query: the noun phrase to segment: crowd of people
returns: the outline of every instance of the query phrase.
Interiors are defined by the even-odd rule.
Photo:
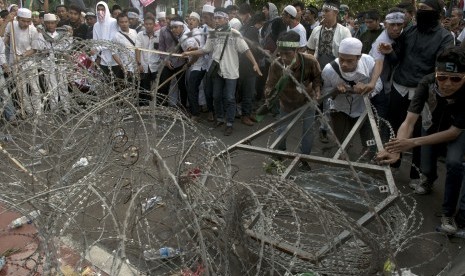
[[[199,121],[201,112],[208,113],[207,120],[223,130],[226,136],[232,135],[235,119],[239,117],[242,124],[253,126],[257,121],[255,114],[257,103],[264,101],[272,112],[281,117],[305,105],[310,98],[317,99],[328,94],[332,95],[319,106],[339,141],[343,141],[364,111],[367,97],[378,116],[389,122],[397,136],[388,142],[385,150],[377,155],[377,160],[396,168],[400,167],[401,153],[409,150],[413,151],[409,186],[418,194],[429,194],[437,177],[437,158],[445,152],[447,170],[441,228],[450,234],[465,226],[465,196],[460,196],[463,174],[462,160],[465,152],[464,128],[465,112],[461,110],[465,91],[465,49],[460,45],[465,39],[462,7],[445,7],[442,0],[420,0],[415,7],[410,1],[396,5],[385,11],[370,10],[353,15],[348,7],[337,0],[325,0],[321,7],[307,6],[300,0],[280,9],[269,1],[257,12],[248,4],[217,7],[207,4],[183,17],[145,9],[135,1],[135,6],[124,9],[117,5],[111,8],[103,1],[97,3],[95,9],[84,11],[78,6],[57,6],[54,13],[32,11],[13,5],[1,13],[0,36],[0,61],[5,77],[10,77],[11,67],[20,59],[43,50],[56,49],[57,26],[68,28],[74,39],[112,42],[132,51],[119,51],[106,47],[96,47],[88,53],[97,68],[110,77],[120,79],[134,78],[140,81],[139,106],[149,104],[178,106],[195,121]],[[60,103],[65,112],[69,112],[67,80],[57,72],[46,75],[45,88],[56,92],[48,97],[50,109]],[[44,107],[44,89],[26,76],[29,81],[21,84],[26,95],[22,106],[27,114],[40,114]],[[314,134],[315,110],[309,109],[303,116],[301,150],[303,154],[311,154]],[[2,95],[6,120],[15,121],[15,105],[10,101],[11,97],[6,90]],[[328,124],[321,123],[317,135],[322,143],[328,143]],[[364,124],[359,131],[362,143],[370,139],[369,128]],[[44,61],[43,67],[56,67],[51,59]],[[276,149],[286,150],[286,142],[284,138]],[[383,138],[388,141],[390,133],[382,131]],[[154,99],[153,90],[159,95]]]

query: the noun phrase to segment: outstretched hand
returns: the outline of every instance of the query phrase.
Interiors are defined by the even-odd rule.
[[[393,153],[399,153],[407,151],[415,147],[415,143],[411,139],[401,138],[403,139],[395,138],[389,141],[389,142],[385,144],[385,148],[388,152]]]
[[[263,76],[263,75],[260,69],[258,64],[254,64],[253,69],[259,76]]]
[[[396,162],[396,161],[400,159],[400,153],[391,153],[385,150],[381,150],[383,151],[378,152],[375,159],[376,159],[377,162],[381,164],[392,164]]]

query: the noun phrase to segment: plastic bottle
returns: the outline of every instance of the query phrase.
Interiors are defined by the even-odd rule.
[[[153,260],[164,259],[173,258],[180,255],[181,253],[180,249],[175,249],[171,247],[163,247],[158,250],[152,249],[143,251],[144,259],[148,261]]]
[[[26,216],[23,216],[12,221],[8,226],[8,228],[13,229],[18,228],[26,224],[31,224],[35,218],[36,219],[40,214],[40,212],[39,210],[35,210],[31,212]]]

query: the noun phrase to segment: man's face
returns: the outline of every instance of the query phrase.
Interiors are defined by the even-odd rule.
[[[358,61],[360,58],[360,56],[344,54],[340,53],[339,55],[339,59],[340,67],[342,72],[353,72],[355,71],[357,67]]]
[[[129,21],[127,16],[122,17],[118,18],[118,25],[121,29],[124,32],[128,32],[129,30]]]
[[[237,18],[237,16],[238,10],[232,10],[228,12],[229,20],[234,19],[232,18]]]
[[[86,24],[89,26],[93,26],[96,23],[97,19],[97,18],[92,16],[88,16],[84,19],[86,20]]]
[[[112,16],[113,18],[117,18],[120,13],[121,15],[122,11],[120,9],[116,9],[112,11]]]
[[[282,20],[285,25],[290,25],[291,21],[291,19],[290,15],[283,11],[281,15]]]
[[[195,28],[198,28],[200,24],[199,20],[198,19],[193,17],[189,17],[188,22],[188,26],[190,30],[191,28],[191,30]]]
[[[170,26],[171,32],[176,36],[180,36],[183,32],[184,28],[185,27],[181,25],[179,26]]]
[[[216,28],[226,25],[228,22],[228,18],[223,17],[219,16],[214,16],[214,20],[215,28]]]
[[[379,27],[379,21],[377,20],[369,19],[365,19],[365,23],[367,27],[367,29],[373,31],[373,30],[377,30]]]
[[[45,21],[44,24],[46,28],[46,31],[52,33],[54,33],[56,31],[57,25],[57,21]]]
[[[166,18],[159,18],[158,21],[159,25],[162,27],[166,26],[167,22],[166,24]]]
[[[137,18],[130,18],[129,21],[129,25],[132,27],[137,27],[139,24],[139,19]]]
[[[323,14],[323,18],[324,18],[326,22],[335,22],[337,19],[338,12],[334,10],[326,8],[322,10]]]
[[[201,19],[203,23],[208,25],[209,26],[213,26],[214,24],[213,15],[210,13],[202,13],[201,18]]]
[[[68,16],[68,12],[67,12],[66,8],[62,7],[58,7],[56,11],[57,16],[61,19],[59,20],[66,20]]]
[[[269,19],[269,9],[264,6],[262,9],[263,14],[264,14],[266,19]]]
[[[462,19],[460,15],[459,14],[458,10],[454,9],[453,11],[452,9],[451,18],[451,27],[453,28],[457,28],[455,27],[459,26],[460,22]]]
[[[436,74],[436,78],[439,90],[443,96],[447,97],[452,95],[460,89],[465,83],[465,73],[459,73],[445,72],[437,71]]]
[[[32,21],[32,19],[28,18],[17,17],[18,25],[20,29],[27,29],[31,23]]]
[[[37,26],[40,25],[41,21],[39,16],[37,15],[33,15],[32,18],[32,23],[35,25],[33,26]],[[3,24],[3,20],[2,18],[2,22]]]
[[[296,54],[296,51],[294,50],[278,50],[278,53],[281,58],[282,62],[285,66],[289,66],[295,58]]]
[[[145,20],[144,22],[144,26],[147,33],[153,33],[155,28],[155,22],[152,20]]]
[[[68,15],[70,22],[75,23],[80,22],[81,17],[80,13],[76,12],[78,11],[73,10],[69,10]]]
[[[404,24],[402,23],[385,23],[384,25],[389,37],[392,39],[395,39],[399,37],[402,32]]]

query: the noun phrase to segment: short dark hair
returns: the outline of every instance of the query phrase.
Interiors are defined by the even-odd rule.
[[[127,9],[127,12],[133,12],[138,14],[139,16],[140,12],[137,8],[133,7],[131,7]]]
[[[398,7],[392,7],[394,8],[390,8],[387,13],[387,14],[392,13],[398,12],[403,13],[407,12],[406,11],[405,9]]]
[[[0,10],[0,17],[4,19],[5,19],[5,17],[10,13],[6,10],[2,10],[1,12]]]
[[[61,8],[61,7],[65,9],[67,12],[68,10],[68,8],[64,5],[57,5],[55,8],[55,12],[59,9],[57,8]]]
[[[237,10],[235,11],[239,10],[239,7],[236,5],[230,5],[226,7],[226,13],[233,12],[231,11]]]
[[[215,8],[214,12],[216,13],[217,12],[221,12],[228,13],[228,10],[226,8],[218,7],[219,8]]]
[[[255,14],[251,17],[250,22],[250,24],[253,25],[257,24],[257,23],[266,21],[266,17],[265,17],[264,13],[260,12]]]
[[[155,24],[156,21],[154,17],[149,15],[150,16],[146,16],[144,19],[144,24],[147,20],[151,21],[150,20],[154,22]]]
[[[239,11],[238,9],[239,14],[252,14],[253,11],[251,5],[247,3],[244,3],[239,6]]]
[[[300,7],[301,11],[304,11],[305,9],[305,4],[301,1],[297,1],[293,2],[292,6],[296,7]]]
[[[112,12],[118,9],[122,11],[122,9],[120,5],[116,4],[112,6],[111,11]]]
[[[412,1],[407,1],[409,2],[402,2],[397,5],[396,6],[396,7],[401,8],[405,10],[409,13],[413,13],[415,11],[415,7],[414,6],[411,2]]]
[[[82,11],[82,10],[79,6],[72,4],[71,4],[68,9],[68,11],[71,10],[75,11],[80,14]]]
[[[319,11],[318,8],[313,5],[309,5],[307,8],[307,10],[309,10],[312,14],[317,15],[318,15]]]
[[[291,31],[281,33],[278,38],[277,41],[296,42],[300,42],[300,35],[296,32],[292,30],[289,30]],[[297,48],[283,47],[278,47],[282,49],[294,50]]]
[[[458,63],[462,65],[462,67],[465,67],[465,48],[459,47],[448,47],[443,50],[438,56],[436,60],[437,63],[442,63],[447,62]]]
[[[117,19],[117,22],[119,22],[121,18],[127,17],[126,18],[128,17],[127,13],[126,13],[123,12],[119,14],[116,19]]]
[[[378,11],[376,10],[370,10],[366,12],[364,18],[366,19],[370,19],[379,21],[380,19],[380,15]]]

